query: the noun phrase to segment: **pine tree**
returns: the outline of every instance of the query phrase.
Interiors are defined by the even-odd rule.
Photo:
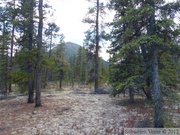
[[[87,80],[87,75],[86,77],[87,73],[87,51],[84,47],[80,47],[78,51],[78,53],[76,59],[76,63],[75,67],[76,71],[75,69],[76,75],[75,73],[76,79],[76,80],[82,84],[85,84]]]
[[[96,12],[96,36],[95,40],[96,38],[95,42],[96,40],[95,53],[95,79],[94,77],[95,81],[94,88],[96,93],[99,86],[99,0],[97,0],[97,5],[96,9],[97,7]]]
[[[43,0],[39,0],[39,9],[38,7],[39,15],[39,22],[38,29],[37,44],[37,51],[38,49],[37,58],[36,67],[35,71],[37,72],[35,72],[36,90],[35,106],[35,107],[39,107],[42,106],[41,101],[41,73],[42,69],[41,71],[42,57],[42,38],[43,22]]]
[[[12,88],[11,85],[12,81],[11,76],[13,65],[13,56],[14,46],[15,40],[14,42],[15,32],[15,28],[17,24],[16,18],[17,14],[16,1],[17,0],[11,0],[13,1],[8,1],[7,4],[7,8],[9,12],[10,16],[9,20],[12,26],[10,27],[12,27],[11,30],[11,38],[10,53],[9,68],[9,72],[8,72],[9,74],[9,78],[8,76],[9,80],[9,92],[12,92]]]
[[[0,12],[1,16],[0,23],[0,28],[2,32],[2,35],[0,35],[0,64],[0,92],[2,92],[7,98],[8,88],[7,89],[8,82],[8,45],[10,41],[10,36],[8,28],[9,28],[8,18],[9,18],[7,9],[2,7],[0,7]]]
[[[34,8],[35,2],[36,1],[33,0],[29,1],[28,6],[29,13],[29,17],[28,32],[29,30],[28,35],[28,49],[31,53],[33,50],[33,43],[34,27]],[[34,75],[34,62],[30,62],[28,66],[28,73],[30,74],[30,78],[28,82],[28,91],[29,95],[28,99],[28,103],[33,103],[34,101],[34,77],[33,79]]]
[[[56,38],[58,35],[58,33],[60,29],[55,23],[48,23],[48,28],[45,30],[45,34],[49,41],[49,48],[48,46],[49,50],[49,59],[51,57],[51,53],[52,49],[53,45],[52,47],[53,43],[53,38]]]
[[[65,44],[63,40],[64,38],[62,35],[60,42],[60,43],[57,47],[57,49],[55,53],[56,57],[55,55],[54,60],[55,58],[54,63],[54,67],[56,68],[54,68],[57,79],[58,77],[59,83],[59,88],[62,89],[62,83],[64,79],[66,73],[67,73],[69,66],[65,59]]]
[[[49,52],[48,57],[49,61],[51,58],[52,52],[53,42],[53,38],[55,38],[59,35],[57,33],[59,32],[60,28],[54,23],[48,23],[48,27],[45,31],[45,34],[49,41],[48,52]],[[48,79],[49,71],[48,67],[45,72],[45,76],[44,83],[45,84],[44,87],[46,87]]]
[[[15,30],[18,30],[16,31],[19,37],[17,41],[18,45],[19,48],[20,46],[20,50],[16,53],[15,62],[20,66],[13,71],[11,76],[15,83],[18,83],[19,86],[23,88],[20,89],[24,91],[21,92],[28,90],[28,103],[33,103],[34,101],[34,73],[35,57],[36,53],[35,44],[34,24],[34,14],[35,2],[34,0],[30,1],[25,0],[23,1],[19,1],[20,4],[18,9],[15,9],[15,6],[17,5],[13,5],[13,10],[15,10],[12,15],[12,18],[15,18],[17,13],[20,17],[19,16],[18,21],[14,21],[13,19],[12,26],[11,45],[11,53],[10,66],[12,69],[12,57],[14,42],[14,34]],[[16,4],[14,0],[12,4]],[[23,61],[23,59],[26,59],[26,61]],[[17,29],[15,29],[15,25],[16,27]],[[24,77],[23,79],[21,78]]]
[[[74,90],[75,76],[75,72],[76,74],[75,67],[75,63],[76,59],[75,54],[74,56],[70,56],[69,60],[68,61],[70,65],[70,68],[68,72],[68,78],[70,81],[72,87]]]
[[[100,3],[99,0],[96,0],[95,2],[95,6],[89,9],[87,17],[83,20],[84,22],[89,24],[91,25],[91,29],[86,32],[85,46],[88,46],[89,50],[93,52],[91,53],[94,53],[94,63],[95,61],[94,70],[94,89],[95,93],[98,93],[99,83],[99,66],[100,60],[99,60],[100,42],[100,34],[101,32],[99,27],[100,25],[100,14],[103,15],[104,13],[103,7],[103,3]],[[90,18],[93,16],[95,16],[95,18]]]
[[[151,85],[154,93],[153,95],[155,107],[155,114],[154,121],[155,127],[163,127],[162,101],[161,86],[160,82],[167,82],[167,79],[162,78],[164,71],[168,71],[170,69],[167,67],[160,67],[159,62],[163,64],[166,60],[162,59],[166,57],[159,57],[162,56],[166,56],[165,52],[171,55],[171,52],[175,49],[179,50],[179,48],[175,42],[174,42],[177,37],[178,29],[179,29],[173,21],[173,17],[179,9],[179,3],[170,3],[165,4],[163,0],[155,0],[135,1],[137,0],[129,1],[122,0],[116,1],[117,0],[112,0],[111,3],[114,8],[116,12],[115,18],[113,24],[112,22],[113,28],[111,35],[112,43],[110,51],[112,55],[110,69],[110,81],[114,87],[114,92],[117,93],[121,90],[125,90],[129,87],[129,91],[133,87],[142,88],[149,99],[151,99]],[[169,74],[169,78],[173,75]],[[166,83],[167,86],[171,84]],[[155,16],[158,14],[158,17]]]

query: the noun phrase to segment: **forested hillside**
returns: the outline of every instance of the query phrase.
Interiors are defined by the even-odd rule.
[[[80,45],[70,42],[66,42],[65,45],[65,51],[66,57],[65,55],[67,61],[70,57],[71,56],[72,57],[73,56],[77,56],[79,48],[82,47]]]
[[[70,58],[70,57],[74,57],[75,55],[75,58],[78,54],[79,48],[82,47],[82,46],[72,42],[66,42],[65,45],[65,58],[67,62]],[[102,59],[104,58],[101,58],[105,67],[108,68],[109,62],[106,61]],[[54,50],[52,51],[54,51],[58,48],[56,47],[52,49]]]
[[[57,134],[53,131],[61,132],[57,128],[59,127],[63,129],[67,126],[70,131],[64,130],[62,134],[123,134],[123,129],[127,127],[158,128],[180,128],[178,115],[180,112],[180,23],[179,18],[180,8],[180,4],[179,0],[92,0],[86,0],[89,2],[87,12],[81,22],[88,26],[82,38],[83,46],[70,42],[66,42],[66,35],[61,31],[63,26],[59,26],[58,21],[54,21],[54,12],[56,12],[47,0],[4,0],[0,2],[0,118],[4,120],[0,125],[0,134],[27,134],[39,134],[40,130],[44,134]],[[100,57],[101,51],[104,45],[108,45],[109,61],[105,61]],[[37,123],[41,117],[50,124]],[[71,20],[73,27],[77,27],[73,20],[78,18],[74,15]],[[53,125],[52,128],[43,129],[42,125]],[[108,15],[113,17],[109,22],[105,22]],[[92,125],[85,124],[80,126],[87,119]],[[68,20],[73,11],[69,10]],[[34,125],[37,130],[30,131]],[[28,119],[33,123],[26,123]],[[21,123],[18,128],[15,124]],[[66,0],[69,4],[73,1]],[[68,118],[67,122],[64,118]],[[23,95],[22,98],[18,95]],[[48,119],[43,116],[46,115]]]

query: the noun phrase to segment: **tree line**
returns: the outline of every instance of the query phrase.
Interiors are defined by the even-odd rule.
[[[1,1],[0,12],[1,16],[0,25],[1,32],[0,41],[1,68],[0,72],[1,76],[0,78],[1,82],[0,86],[2,91],[6,96],[9,89],[10,93],[12,91],[11,87],[14,77],[21,82],[25,82],[28,87],[29,92],[28,103],[34,102],[33,95],[34,97],[34,87],[36,87],[36,91],[35,106],[41,106],[40,93],[41,93],[40,89],[41,75],[41,69],[39,65],[42,63],[42,40],[43,18],[43,0],[35,1],[34,0],[30,1],[25,0],[21,1],[12,0],[8,1]],[[36,14],[37,22],[34,21],[35,16]],[[18,64],[14,68],[15,62]],[[14,52],[15,49],[18,52]],[[18,72],[14,72],[15,69]],[[12,55],[16,55],[16,58],[14,56]],[[23,86],[25,85],[20,85]]]
[[[20,1],[18,0],[12,0],[8,1],[2,1],[0,8],[1,8],[0,13],[1,14],[0,27],[1,32],[0,37],[0,81],[0,92],[7,96],[8,92],[12,92],[12,84],[16,84],[21,92],[28,92],[28,103],[32,103],[36,100],[35,106],[41,106],[41,89],[46,87],[49,81],[59,81],[59,89],[63,89],[63,81],[70,84],[73,88],[75,83],[84,84],[89,84],[93,82],[94,78],[94,54],[87,49],[87,47],[80,47],[77,56],[72,56],[68,59],[66,59],[65,48],[64,35],[60,33],[60,27],[52,21],[52,23],[46,22],[49,11],[51,14],[52,7],[45,2],[41,1],[31,0],[33,1],[25,0]],[[99,56],[98,57],[100,65],[100,83],[107,81],[106,77],[108,72]],[[34,92],[36,96],[34,98]]]

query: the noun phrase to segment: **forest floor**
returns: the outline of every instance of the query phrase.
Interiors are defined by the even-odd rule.
[[[112,97],[107,94],[92,94],[88,91],[80,91],[82,90],[74,91],[56,91],[51,90],[42,92],[42,107],[35,108],[33,104],[27,104],[27,96],[15,96],[12,98],[0,100],[0,135],[16,135],[14,134],[21,135],[119,135],[123,134],[123,128],[142,127],[153,127],[153,107],[145,102],[142,101],[145,99],[136,99],[136,102],[132,104],[128,104],[124,98],[125,97]],[[173,111],[173,116],[178,116],[180,109]],[[180,120],[179,116],[177,121],[176,117],[176,122]],[[175,125],[178,127],[180,125]]]

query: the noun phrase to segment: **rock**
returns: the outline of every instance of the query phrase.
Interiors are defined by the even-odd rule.
[[[37,114],[37,111],[33,110],[32,113],[33,115]]]
[[[17,131],[14,131],[10,134],[13,135],[17,134]]]
[[[55,132],[57,130],[54,128],[50,128],[51,133],[52,132]]]

